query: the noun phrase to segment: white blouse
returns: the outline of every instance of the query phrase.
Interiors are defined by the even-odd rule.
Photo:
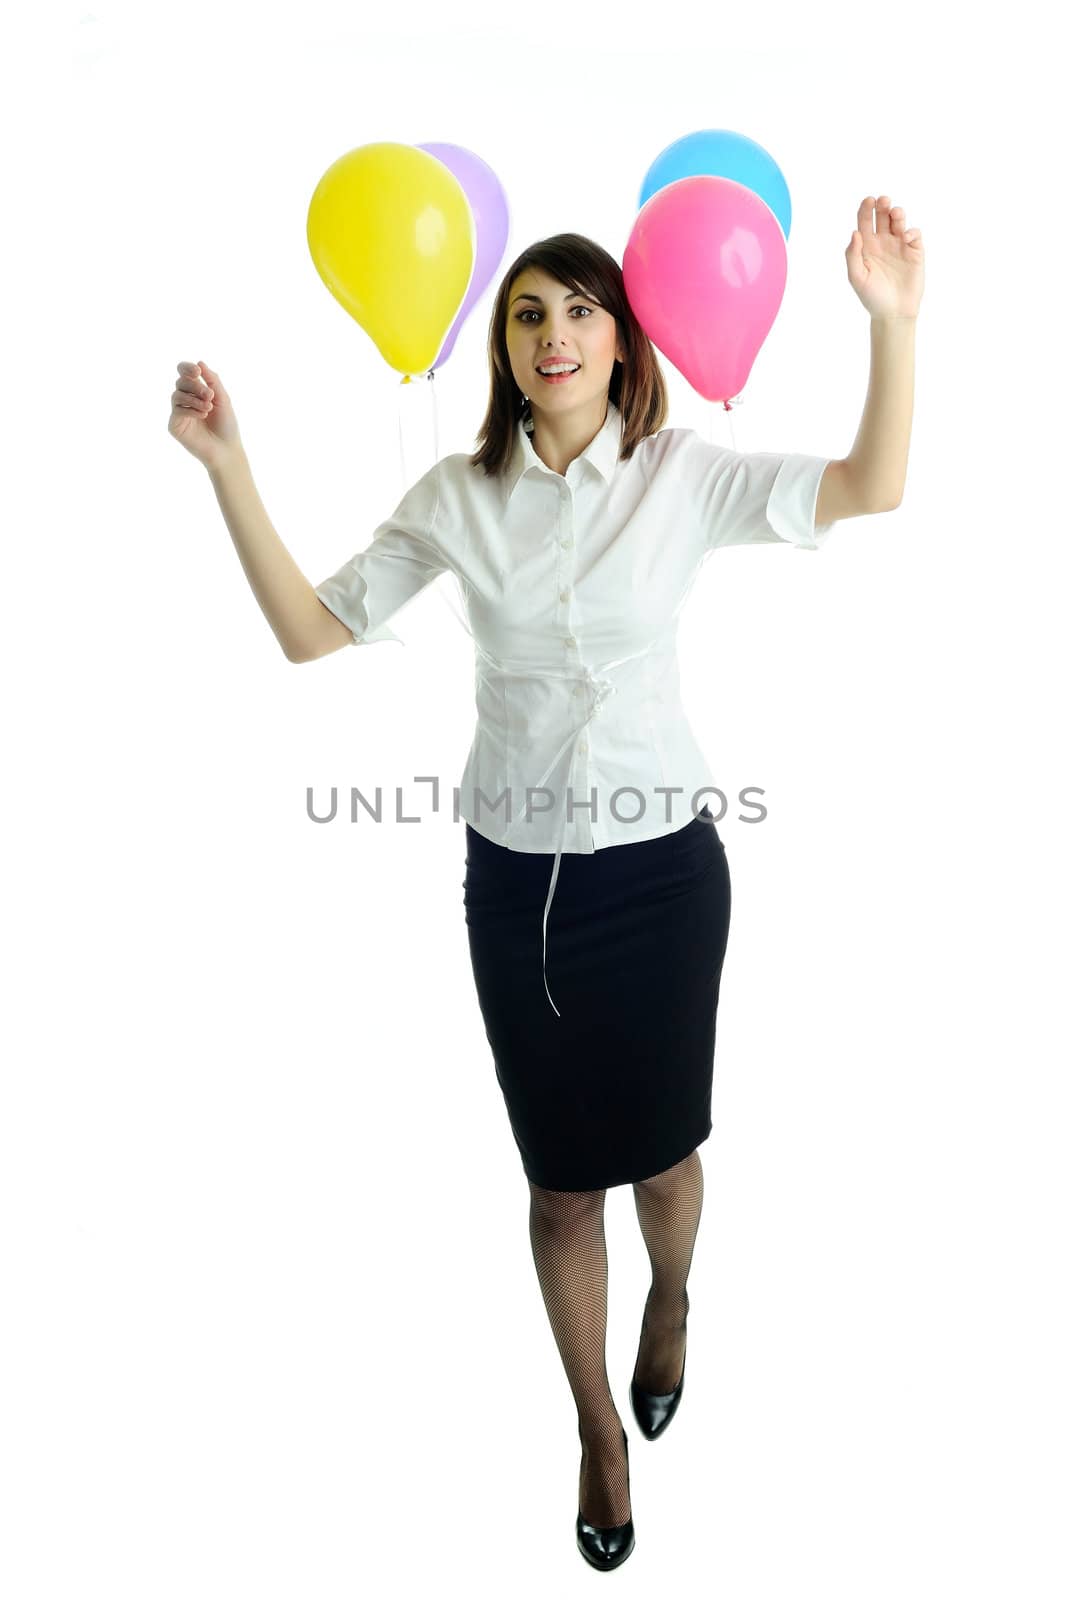
[[[813,525],[819,483],[830,458],[799,454],[741,453],[711,444],[692,429],[665,429],[640,441],[629,460],[618,460],[623,418],[611,401],[604,426],[562,476],[548,468],[531,445],[532,418],[516,428],[518,443],[508,472],[491,479],[464,454],[445,456],[415,483],[366,546],[314,591],[352,633],[354,645],[401,639],[385,624],[431,581],[450,569],[459,583],[475,648],[474,673],[477,721],[459,792],[459,815],[486,838],[520,852],[555,854],[543,919],[543,976],[546,990],[546,925],[563,851],[580,853],[668,834],[692,821],[714,781],[681,704],[676,654],[678,617],[706,555],[726,545],[783,542],[807,551],[819,548],[833,524]]]

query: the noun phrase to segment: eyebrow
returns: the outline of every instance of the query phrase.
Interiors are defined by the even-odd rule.
[[[532,294],[519,294],[512,299],[511,303],[512,307],[518,300],[527,299],[540,304],[544,303],[540,296]],[[569,300],[575,298],[589,299],[590,300],[595,297],[579,291],[574,291],[564,296],[564,300]]]

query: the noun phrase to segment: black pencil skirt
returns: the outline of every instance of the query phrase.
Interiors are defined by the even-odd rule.
[[[708,1137],[711,1129],[711,1097],[718,993],[730,922],[731,886],[726,854],[707,807],[685,825],[661,837],[562,856],[547,925],[547,983],[562,1016],[553,1011],[543,982],[543,911],[554,862],[553,854],[516,852],[493,842],[466,823],[465,917],[476,990],[499,1084],[527,1178],[552,1190],[584,1191],[632,1183],[673,1167]]]

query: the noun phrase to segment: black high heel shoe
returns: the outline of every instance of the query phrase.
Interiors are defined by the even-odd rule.
[[[635,1383],[635,1368],[630,1387],[630,1403],[637,1422],[645,1438],[652,1441],[660,1438],[675,1414],[680,1402],[683,1391],[687,1349],[686,1344],[680,1379],[673,1390],[663,1395],[650,1394]],[[687,1323],[687,1308],[685,1318],[685,1332]]]
[[[626,1560],[634,1547],[634,1526],[632,1518],[623,1524],[606,1528],[599,1528],[586,1521],[578,1510],[576,1530],[578,1548],[587,1561],[599,1570],[612,1571]],[[623,1435],[628,1471],[628,1440],[624,1428]]]

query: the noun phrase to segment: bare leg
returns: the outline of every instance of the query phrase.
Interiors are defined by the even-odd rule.
[[[703,1171],[697,1148],[684,1160],[663,1173],[633,1184],[637,1214],[651,1262],[652,1284],[647,1299],[634,1377],[637,1386],[650,1394],[667,1394],[679,1383],[685,1353],[688,1300],[686,1289],[703,1202]]]
[[[604,1225],[605,1190],[574,1192],[544,1190],[530,1181],[530,1239],[544,1302],[577,1409],[582,1446],[578,1509],[583,1517],[597,1527],[619,1527],[631,1517],[622,1422],[611,1393],[605,1362],[607,1295],[607,1258]]]

